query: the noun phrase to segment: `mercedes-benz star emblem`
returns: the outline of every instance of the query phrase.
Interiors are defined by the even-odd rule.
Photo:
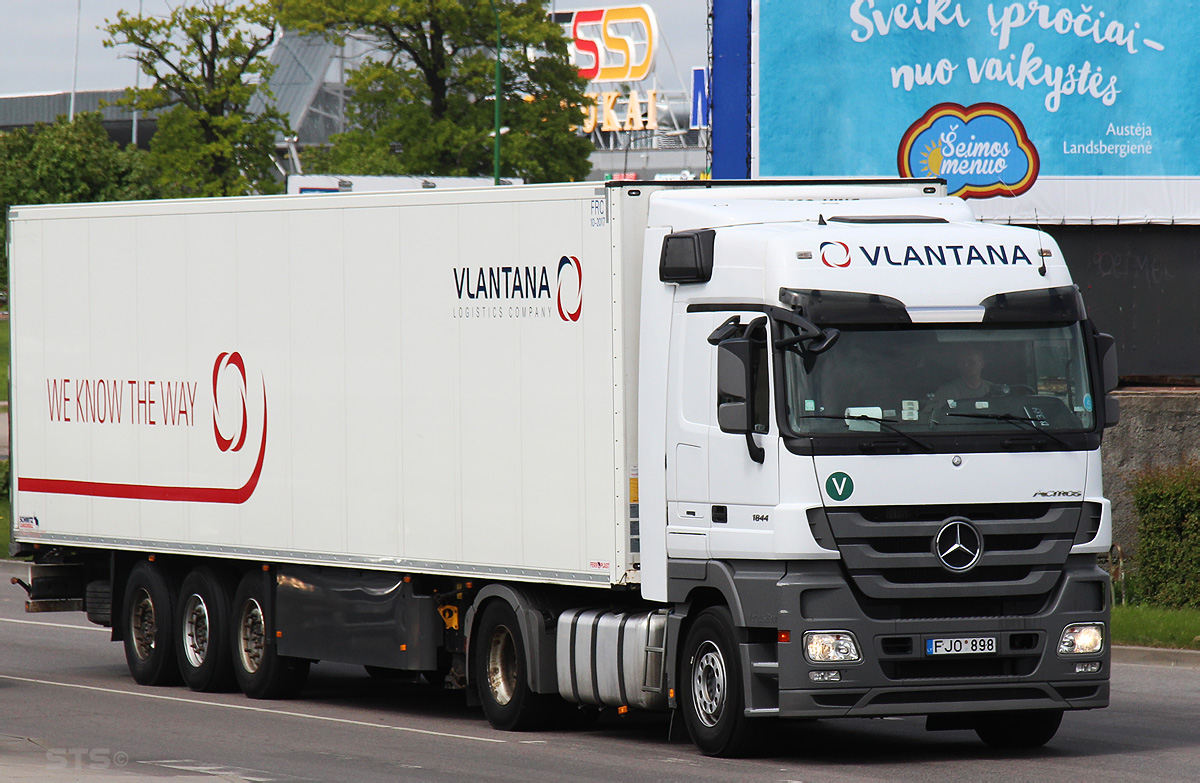
[[[982,537],[976,528],[965,520],[949,520],[934,537],[934,553],[945,568],[958,573],[969,571],[978,563],[983,551]]]

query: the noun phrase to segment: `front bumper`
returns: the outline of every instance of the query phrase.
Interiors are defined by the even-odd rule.
[[[1107,706],[1109,699],[1110,642],[1109,637],[1108,575],[1096,565],[1094,558],[1069,557],[1060,580],[1041,607],[1029,613],[1027,603],[1010,614],[890,619],[868,616],[837,563],[793,563],[778,585],[780,602],[779,629],[790,631],[791,642],[776,644],[777,668],[762,665],[762,645],[744,645],[744,669],[751,679],[748,713],[810,718],[852,716],[886,716],[1044,709],[1089,709]],[[864,660],[854,664],[811,664],[804,655],[805,631],[850,631],[857,638]],[[1064,626],[1082,622],[1100,622],[1106,627],[1106,642],[1100,654],[1062,656],[1056,650]],[[998,642],[995,654],[927,655],[928,638],[992,637]],[[812,682],[810,671],[837,671],[841,679],[835,682]],[[1099,662],[1097,672],[1076,673],[1077,662]]]

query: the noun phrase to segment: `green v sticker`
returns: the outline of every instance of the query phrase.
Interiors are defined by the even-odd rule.
[[[825,488],[827,493],[833,500],[840,501],[844,501],[850,497],[854,489],[854,484],[852,478],[847,474],[843,472],[835,472],[828,477],[825,483]]]

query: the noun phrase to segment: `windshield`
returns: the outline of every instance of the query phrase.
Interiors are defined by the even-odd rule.
[[[784,355],[787,424],[794,435],[880,432],[936,434],[941,433],[1012,433],[1017,429],[1043,433],[1078,432],[1093,429],[1095,402],[1079,323],[1042,325],[944,324],[844,328],[837,344],[817,356],[790,349]],[[784,337],[794,333],[794,327],[782,324]]]

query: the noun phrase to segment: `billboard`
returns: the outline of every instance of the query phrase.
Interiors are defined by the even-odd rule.
[[[979,0],[831,0],[817,4],[792,0],[718,0],[714,4],[713,75],[714,165],[750,160],[738,176],[941,176],[985,218],[1046,222],[1200,222],[1200,93],[1194,86],[1200,72],[1200,19],[1183,4],[1161,0],[1020,0],[1014,3]],[[718,94],[722,83],[750,85],[749,122],[720,108],[736,104],[736,96]],[[747,74],[722,74],[721,69],[739,61],[730,51],[745,45]],[[723,15],[732,22],[741,17],[745,35],[719,36]],[[730,141],[731,158],[720,147]]]

